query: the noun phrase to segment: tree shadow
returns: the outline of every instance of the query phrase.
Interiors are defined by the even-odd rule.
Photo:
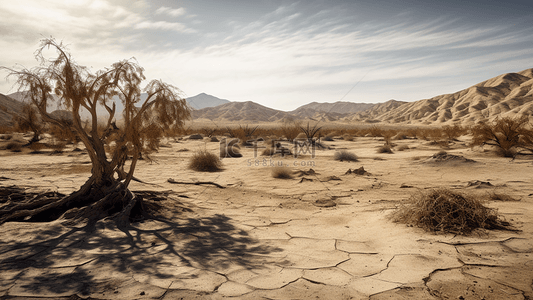
[[[135,223],[124,229],[119,229],[112,220],[102,220],[91,226],[76,228],[67,228],[57,222],[43,223],[31,223],[37,226],[25,226],[25,230],[18,236],[6,242],[0,238],[0,275],[0,292],[13,289],[22,290],[29,294],[42,295],[76,294],[85,296],[102,291],[112,282],[120,283],[133,278],[143,282],[167,287],[175,278],[184,279],[192,279],[199,276],[197,271],[210,272],[221,274],[227,268],[257,269],[264,267],[265,260],[274,260],[269,255],[283,250],[262,243],[247,232],[237,227],[232,219],[222,214],[197,217],[190,217],[193,213],[192,204],[176,203],[177,199],[165,200],[173,202],[167,217],[155,216],[143,222]],[[0,227],[12,229],[28,223],[8,222]]]

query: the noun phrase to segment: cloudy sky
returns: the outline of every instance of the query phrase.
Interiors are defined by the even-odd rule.
[[[138,0],[0,0],[0,66],[13,67],[18,64],[29,68],[37,64],[33,54],[41,38],[51,36],[66,43],[75,60],[95,71],[106,67],[119,60],[134,57],[145,68],[147,79],[161,79],[178,87],[189,97],[203,92],[232,101],[253,101],[275,109],[290,110],[309,102],[326,102],[345,101],[375,103],[391,99],[414,101],[460,90],[500,74],[533,68],[533,4],[528,1],[440,1],[390,0],[386,1],[240,0]],[[0,93],[7,94],[17,91],[2,73],[0,79]]]

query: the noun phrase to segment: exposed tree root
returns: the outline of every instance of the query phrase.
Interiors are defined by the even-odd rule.
[[[175,181],[174,179],[170,178],[167,180],[169,183],[178,184],[183,184],[200,185],[205,185],[203,184],[213,185],[219,188],[224,189],[225,187],[218,184],[210,181],[200,182],[187,182]]]
[[[116,182],[110,186],[93,186],[91,178],[89,181],[78,190],[67,196],[55,192],[35,193],[27,192],[23,189],[15,186],[7,187],[0,187],[0,224],[9,221],[28,221],[32,222],[62,220],[64,225],[71,226],[83,224],[94,224],[99,220],[110,217],[115,221],[118,227],[124,227],[129,225],[130,221],[144,217],[143,198],[136,195],[129,190],[120,182]]]

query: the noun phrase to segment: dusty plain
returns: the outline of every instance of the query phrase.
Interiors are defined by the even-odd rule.
[[[465,135],[445,149],[448,153],[471,159],[476,162],[456,160],[437,162],[431,156],[444,149],[425,140],[409,139],[394,141],[397,146],[407,145],[409,149],[381,155],[375,150],[384,143],[382,138],[356,137],[353,142],[338,139],[322,142],[330,148],[293,157],[261,157],[261,149],[241,147],[243,158],[224,158],[222,172],[198,172],[187,169],[189,159],[196,150],[205,149],[218,154],[220,145],[207,139],[164,141],[158,153],[152,155],[153,161],[144,160],[138,164],[135,176],[144,182],[132,182],[132,191],[168,191],[168,196],[150,204],[160,208],[157,218],[134,223],[125,231],[116,228],[111,221],[101,220],[93,231],[63,226],[59,221],[44,223],[8,222],[0,226],[0,299],[373,299],[533,299],[533,161],[529,157],[502,158],[487,149],[468,147],[469,137]],[[479,230],[467,236],[426,232],[419,228],[391,222],[390,214],[416,191],[444,186],[459,191],[484,195],[494,191],[512,196],[519,201],[488,201],[486,205],[494,208],[520,232]],[[19,153],[0,151],[0,185],[70,193],[83,184],[90,174],[90,162],[87,155],[68,147],[62,155],[32,154],[26,149]],[[295,172],[293,179],[276,179],[271,176],[272,165],[285,164]],[[333,159],[335,151],[345,149],[359,156],[359,162],[341,162]],[[211,181],[221,186],[168,183],[169,178],[188,183]],[[361,166],[369,173],[363,175],[345,173]]]

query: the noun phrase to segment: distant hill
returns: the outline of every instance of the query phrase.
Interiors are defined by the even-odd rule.
[[[20,102],[6,95],[0,94],[0,126],[11,126],[14,124],[12,120],[14,114],[18,114],[22,113],[23,103]]]
[[[357,113],[353,114],[346,118],[347,120],[356,121],[362,121],[371,122],[376,121],[376,118],[378,118],[382,115],[398,107],[409,102],[393,100],[389,100],[389,101],[382,103],[375,104],[368,109]]]
[[[187,98],[186,99],[190,106],[195,109],[200,109],[208,107],[213,107],[231,102],[228,100],[222,99],[203,93],[202,93],[195,96]]]
[[[258,122],[272,122],[284,120],[302,120],[356,122],[362,122],[398,124],[422,124],[439,125],[455,123],[469,125],[484,119],[492,120],[498,117],[513,117],[521,115],[529,115],[533,122],[533,69],[527,69],[520,72],[503,74],[487,80],[466,89],[450,94],[441,95],[413,102],[406,102],[394,100],[376,104],[343,102],[327,103],[319,103],[315,102],[304,105],[290,112],[286,112],[266,107],[251,101],[241,102],[232,102],[203,93],[186,99],[194,109],[192,113],[193,119],[206,119],[222,122],[226,121],[251,123]],[[5,111],[20,112],[23,104],[1,94],[0,101],[0,124],[10,121],[12,116]],[[121,103],[117,108],[117,118],[121,114]],[[14,93],[12,97],[21,98],[20,94]],[[144,93],[141,98],[145,98]]]
[[[520,115],[533,116],[533,69],[527,69],[517,73],[506,73],[482,82],[473,86],[455,93],[442,95],[414,102],[403,103],[395,108],[374,117],[382,122],[393,123],[418,124],[431,124],[436,125],[448,123],[457,123],[468,125],[484,119],[492,120],[498,117],[514,117]]]
[[[350,114],[360,112],[369,109],[375,105],[375,104],[348,102],[338,101],[333,103],[320,103],[314,102],[301,106],[295,110],[294,110],[289,113],[296,115],[302,115],[301,111],[314,111],[330,113],[345,114]]]
[[[254,122],[270,122],[277,121],[286,117],[288,113],[270,108],[264,106],[251,101],[247,101],[245,102],[231,102],[214,107],[203,108],[192,112],[193,119],[198,119],[203,118],[215,121],[240,121],[253,123]]]

